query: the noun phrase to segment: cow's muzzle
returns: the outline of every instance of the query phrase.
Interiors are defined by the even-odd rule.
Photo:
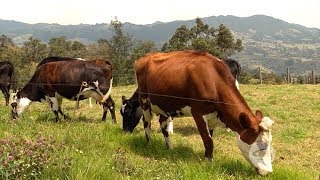
[[[12,102],[14,103],[11,103],[12,111],[11,109],[12,119],[17,119],[18,118],[17,107],[18,106],[16,102]]]

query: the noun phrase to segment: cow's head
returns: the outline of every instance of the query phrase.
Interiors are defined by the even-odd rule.
[[[261,111],[257,111],[256,113],[256,117],[261,121],[259,125],[259,129],[257,130],[258,136],[253,141],[251,144],[249,144],[243,141],[244,137],[242,136],[249,136],[253,137],[254,136],[249,134],[254,132],[250,132],[250,127],[247,127],[247,130],[245,130],[247,134],[240,134],[237,139],[238,145],[242,153],[246,160],[256,168],[257,172],[261,175],[265,175],[273,171],[272,168],[273,153],[272,142],[271,127],[273,123],[271,119],[267,117],[263,117]],[[244,120],[241,120],[241,118],[246,118],[246,117],[242,115],[241,114],[240,121],[243,126],[246,127]]]
[[[142,116],[142,111],[140,106],[138,100],[133,100],[129,99],[129,100],[124,96],[122,96],[122,106],[120,110],[120,114],[122,115],[123,119],[123,130],[126,131],[132,132],[139,122]]]
[[[13,98],[13,102],[11,103],[12,111],[11,109],[12,117],[13,119],[17,119],[28,106],[30,105],[31,101],[31,100],[26,97],[21,97],[20,93],[18,90],[16,94]]]

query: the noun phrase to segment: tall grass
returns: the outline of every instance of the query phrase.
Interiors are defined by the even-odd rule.
[[[217,129],[214,134],[214,160],[210,162],[204,160],[204,148],[200,137],[192,118],[174,118],[174,132],[172,136],[173,149],[167,151],[162,135],[158,130],[157,117],[152,120],[151,142],[147,144],[141,122],[132,134],[125,133],[121,131],[122,124],[119,112],[122,95],[131,96],[136,86],[130,86],[114,87],[113,96],[116,102],[116,113],[118,124],[111,124],[109,113],[106,122],[101,122],[102,108],[98,104],[94,104],[94,108],[90,109],[87,102],[80,102],[80,110],[74,110],[75,103],[67,100],[63,101],[63,110],[70,116],[72,120],[65,120],[55,123],[53,114],[47,104],[33,103],[20,119],[14,121],[10,119],[10,108],[5,106],[4,98],[0,96],[0,139],[18,136],[27,139],[34,139],[39,136],[50,138],[59,143],[64,144],[65,148],[60,154],[69,158],[71,163],[69,169],[61,170],[59,165],[49,165],[43,170],[40,179],[183,179],[318,179],[320,174],[320,145],[319,141],[320,133],[318,129],[320,125],[320,85],[240,85],[241,92],[252,110],[260,109],[275,121],[273,129],[273,145],[276,151],[275,160],[273,164],[274,172],[266,177],[260,177],[242,156],[236,144],[234,132],[228,132],[222,129]],[[63,165],[62,157],[59,163]]]

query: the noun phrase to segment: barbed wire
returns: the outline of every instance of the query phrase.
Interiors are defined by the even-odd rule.
[[[241,105],[243,104],[231,103],[223,102],[219,101],[215,101],[206,99],[199,99],[186,97],[170,95],[166,94],[161,94],[138,91],[134,91],[137,92],[139,94],[141,94],[151,96],[164,97],[178,99],[191,101],[198,102],[205,102],[210,103],[221,104],[235,106]],[[58,84],[40,83],[28,83],[26,84],[39,85],[49,85],[66,86],[81,86],[81,84]]]
[[[139,94],[149,95],[161,97],[165,97],[179,99],[193,101],[199,102],[203,102],[219,104],[231,105],[236,106],[241,104],[232,103],[228,103],[219,101],[208,100],[204,99],[200,99],[190,98],[178,96],[162,94],[152,93],[143,92],[139,91],[135,91]]]

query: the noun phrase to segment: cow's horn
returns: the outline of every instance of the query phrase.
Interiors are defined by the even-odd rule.
[[[111,93],[112,86],[113,78],[110,80],[110,84],[108,92],[105,94],[100,102],[102,103],[106,102],[106,101],[109,97]]]

